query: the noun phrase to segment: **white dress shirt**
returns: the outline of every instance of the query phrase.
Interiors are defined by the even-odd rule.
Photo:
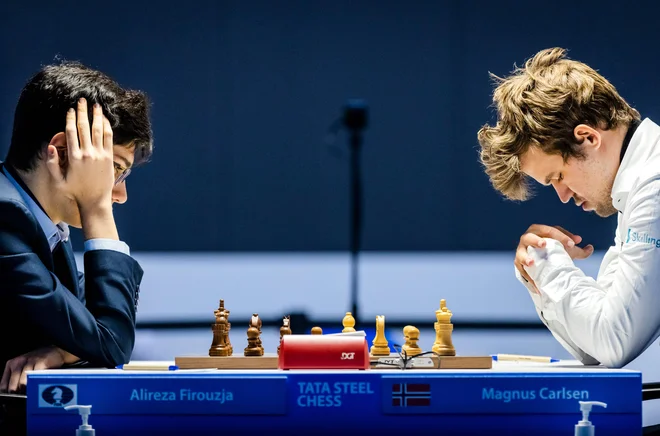
[[[660,143],[660,127],[646,118],[634,133],[616,176],[612,191],[613,206],[619,211],[614,244],[605,255],[596,278],[588,277],[579,269],[558,241],[548,238],[546,248],[528,247],[528,253],[534,260],[534,265],[525,268],[541,293],[537,295],[516,269],[516,276],[529,290],[539,316],[555,337],[574,357],[586,364],[602,364],[608,367],[623,367],[644,352],[660,335]]]

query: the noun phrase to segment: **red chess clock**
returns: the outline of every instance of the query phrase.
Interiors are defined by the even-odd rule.
[[[365,370],[370,368],[368,345],[365,336],[323,335],[287,335],[282,337],[278,364],[279,368],[284,370],[293,369],[358,369]]]

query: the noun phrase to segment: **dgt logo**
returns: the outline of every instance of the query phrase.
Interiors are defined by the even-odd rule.
[[[353,352],[349,353],[343,352],[341,358],[341,360],[353,360],[354,358],[355,353]]]
[[[61,407],[72,404],[76,404],[77,396],[77,385],[39,385],[39,407]]]

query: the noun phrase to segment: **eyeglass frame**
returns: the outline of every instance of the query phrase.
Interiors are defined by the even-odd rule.
[[[114,162],[115,178],[115,186],[120,184],[125,181],[125,180],[131,173],[131,168],[124,168],[119,164],[116,162]]]

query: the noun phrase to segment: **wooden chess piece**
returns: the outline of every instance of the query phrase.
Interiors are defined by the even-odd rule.
[[[436,317],[437,321],[434,324],[436,335],[435,341],[432,348],[433,352],[441,356],[455,356],[456,354],[452,341],[453,324],[451,322],[452,313],[446,306],[446,301],[441,298],[440,305],[440,309],[436,310]]]
[[[253,313],[252,317],[250,321],[249,326],[254,327],[258,330],[259,334],[257,340],[258,346],[262,348],[262,352],[263,351],[263,347],[261,341],[262,325],[262,321],[257,313]]]
[[[218,307],[217,311],[222,312],[226,311],[224,304],[224,299],[220,299],[219,302],[219,309]]]
[[[217,309],[214,313],[215,317],[215,321],[212,325],[212,330],[213,334],[212,343],[209,349],[209,356],[214,356],[215,350],[219,350],[221,342],[223,337],[224,331],[218,328],[218,313]]]
[[[216,321],[213,325],[213,341],[209,351],[209,356],[221,356],[223,357],[230,356],[232,350],[227,345],[228,338],[227,329],[227,320],[224,315],[225,312],[215,311]]]
[[[311,334],[314,335],[321,335],[323,334],[322,329],[321,327],[316,326],[311,329]]]
[[[248,345],[244,350],[244,356],[263,356],[264,352],[263,347],[260,346],[259,341],[260,332],[257,328],[251,325],[248,329],[247,334]]]
[[[373,356],[390,356],[390,349],[387,340],[385,336],[385,318],[382,314],[376,317],[376,334],[374,340],[373,338],[372,346],[369,353]]]
[[[354,317],[352,316],[351,312],[346,312],[346,314],[342,322],[344,329],[343,327],[342,333],[352,332],[356,331],[354,327],[356,322],[355,321]]]
[[[261,334],[262,326],[262,321],[257,313],[253,313],[249,325],[255,327]]]
[[[233,355],[233,347],[230,340],[230,336],[231,324],[229,321],[229,317],[230,311],[225,308],[224,301],[222,298],[219,303],[219,307],[218,311],[224,312],[224,316],[227,321],[226,327],[224,335],[225,335],[225,344],[229,351],[229,355]]]
[[[280,345],[278,345],[277,349],[277,353],[279,356],[281,342],[284,335],[291,335],[292,331],[290,325],[290,316],[285,316],[283,319],[283,324],[280,328]]]
[[[418,343],[420,335],[419,329],[413,326],[409,325],[404,327],[403,331],[405,342],[402,347],[402,351],[405,351],[406,355],[409,357],[422,353],[422,349],[419,347]]]

